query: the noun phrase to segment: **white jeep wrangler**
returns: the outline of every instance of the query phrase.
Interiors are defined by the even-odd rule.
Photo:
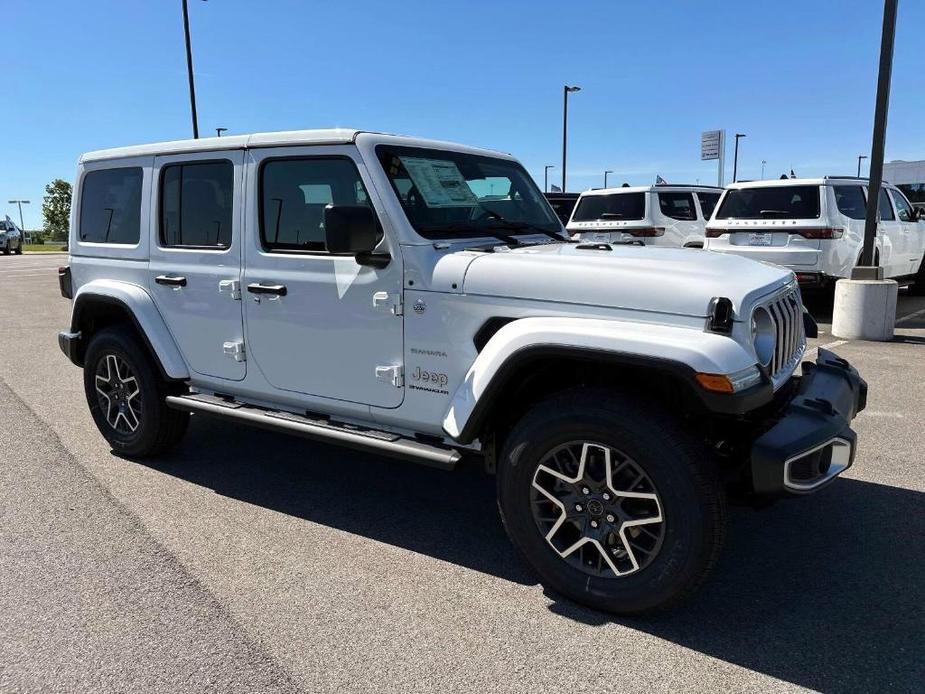
[[[71,326],[59,335],[61,349],[83,371],[87,401],[97,426],[116,452],[131,458],[160,454],[181,440],[193,412],[452,469],[464,457],[480,458],[497,475],[500,515],[514,544],[547,585],[582,603],[627,615],[669,607],[694,592],[715,562],[723,539],[727,497],[756,502],[814,491],[851,466],[856,445],[849,422],[866,403],[866,384],[846,362],[825,351],[796,376],[813,323],[804,312],[793,272],[739,257],[677,250],[567,241],[561,224],[523,167],[509,155],[441,142],[341,129],[237,136],[124,148],[85,154],[78,165],[68,267],[59,271],[62,294],[73,299]]]

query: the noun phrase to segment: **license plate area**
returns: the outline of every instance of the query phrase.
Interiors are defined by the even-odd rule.
[[[748,234],[748,245],[755,246],[769,246],[773,245],[773,236],[771,232],[760,233],[752,232]]]

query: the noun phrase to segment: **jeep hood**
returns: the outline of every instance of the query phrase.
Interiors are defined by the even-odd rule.
[[[787,269],[741,257],[693,249],[676,249],[615,245],[611,247],[583,248],[578,244],[539,244],[537,245],[479,254],[468,264],[462,290],[469,295],[494,296],[655,312],[705,318],[712,297],[729,297],[737,312],[761,296],[790,282],[794,275]]]

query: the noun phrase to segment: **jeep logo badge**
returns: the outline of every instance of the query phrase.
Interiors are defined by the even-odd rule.
[[[419,299],[414,302],[413,307],[414,312],[418,314],[423,314],[426,310],[426,304],[423,299]]]

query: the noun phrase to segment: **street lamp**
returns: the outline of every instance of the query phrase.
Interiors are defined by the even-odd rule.
[[[551,168],[555,168],[555,165],[544,165],[544,193],[548,191],[548,173]]]
[[[568,99],[569,93],[581,91],[581,87],[575,86],[564,85],[563,90],[563,137],[562,160],[562,192],[566,192],[566,174],[567,152],[567,130],[568,108]]]
[[[195,97],[195,91],[192,60],[190,34],[188,14],[187,0],[182,0],[182,13],[184,27],[188,77],[193,134],[194,140],[199,138],[197,113]]]
[[[20,219],[20,230],[22,234],[22,238],[20,239],[20,243],[25,243],[25,231],[23,219],[22,208],[22,204],[30,204],[30,200],[10,200],[8,204],[15,204],[18,206]]]
[[[217,127],[216,129],[215,127],[217,137],[221,137],[223,132],[227,131],[227,128],[221,127]]]
[[[765,176],[765,172],[766,160],[762,160],[761,165],[762,166],[761,171],[761,179],[764,180]]]
[[[739,143],[739,139],[746,137],[746,134],[736,133],[735,136],[734,166],[733,179],[734,184],[737,180],[737,160]]]
[[[869,157],[866,155],[859,155],[858,158],[857,177],[860,178],[861,176],[861,169],[862,161],[863,159],[867,159]]]
[[[607,186],[607,178],[609,173],[613,173],[613,171],[611,170],[605,170],[604,173],[604,186],[603,186],[606,190]]]

